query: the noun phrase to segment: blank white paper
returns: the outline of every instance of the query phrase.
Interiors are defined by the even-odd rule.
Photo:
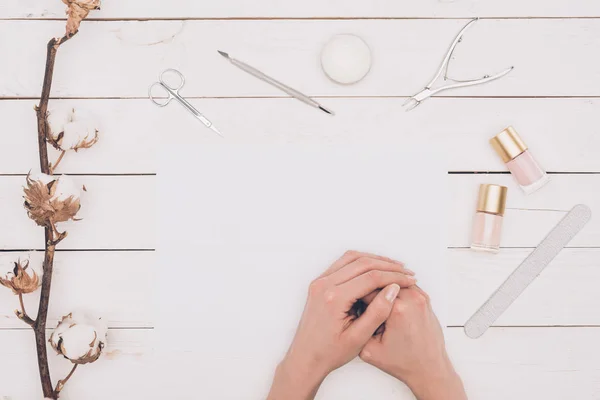
[[[291,342],[305,302],[308,284],[348,249],[372,252],[404,261],[408,267],[416,272],[419,283],[431,296],[435,308],[443,321],[445,277],[444,257],[446,230],[444,216],[446,208],[445,165],[439,154],[430,148],[412,147],[406,151],[393,147],[377,146],[219,145],[202,144],[161,149],[162,160],[159,172],[159,276],[158,289],[159,313],[156,325],[158,371],[154,384],[178,399],[237,400],[265,398],[275,369]],[[355,400],[363,399],[394,400],[412,397],[403,385],[358,359],[334,373],[325,381],[317,398]]]

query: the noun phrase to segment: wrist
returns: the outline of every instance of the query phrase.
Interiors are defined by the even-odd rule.
[[[312,400],[315,396],[322,382],[325,378],[327,374],[319,371],[316,365],[310,365],[310,363],[291,357],[288,354],[284,359],[277,367],[272,387],[267,400]]]
[[[441,399],[450,400],[467,400],[467,398],[462,381],[454,369],[450,361],[446,360],[438,366],[440,368],[434,368],[411,379],[406,379],[405,382],[418,400],[437,400]]]

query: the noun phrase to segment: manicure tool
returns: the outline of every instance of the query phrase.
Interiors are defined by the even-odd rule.
[[[589,207],[580,204],[573,207],[563,219],[558,223],[538,246],[475,313],[465,325],[464,329],[467,336],[474,339],[483,335],[486,331],[508,308],[517,298],[535,279],[560,252],[583,228],[591,218],[591,211]]]
[[[253,67],[243,62],[230,57],[228,53],[219,50],[218,53],[230,61],[232,64],[257,78],[266,82],[291,96],[311,106],[319,109],[333,116],[334,112],[326,108],[311,98],[265,74]]]
[[[448,68],[454,51],[458,43],[462,42],[462,36],[471,25],[480,19],[476,18],[472,20],[462,29],[454,40],[434,77],[426,86],[422,91],[409,98],[403,105],[407,109],[404,111],[409,111],[418,106],[421,102],[434,95],[442,91],[458,88],[472,86],[486,83],[500,78],[504,76],[514,69],[514,66],[511,67],[495,75],[485,75],[482,79],[466,80],[456,80],[448,77]],[[444,74],[443,80],[454,82],[454,83],[434,89],[432,88],[440,76],[443,70]]]
[[[179,90],[185,85],[185,78],[177,69],[167,69],[162,72],[159,77],[159,81],[152,84],[149,88],[149,97],[154,104],[160,107],[164,107],[170,103],[172,99],[176,99],[180,104],[199,120],[208,128],[216,132],[219,136],[224,137],[221,133],[213,124],[210,120],[209,120],[186,100],[179,95]],[[157,86],[161,87],[168,95],[166,101],[162,102],[157,101],[152,92],[153,88]],[[170,73],[175,74],[180,80],[179,85],[171,86],[165,81],[165,76]]]

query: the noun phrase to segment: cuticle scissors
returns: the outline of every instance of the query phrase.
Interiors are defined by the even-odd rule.
[[[223,137],[220,131],[215,127],[213,123],[209,120],[178,93],[185,83],[185,79],[182,73],[175,69],[165,69],[159,76],[159,81],[154,83],[150,86],[148,91],[150,100],[156,105],[160,107],[166,107],[174,98],[186,109],[199,120],[208,128],[216,132],[219,136]],[[153,96],[152,91],[155,86],[159,86],[168,93],[168,97],[164,102],[160,102]],[[174,87],[170,86],[164,79],[165,75],[172,72],[180,78],[180,83]]]
[[[457,44],[461,42],[464,34],[469,27],[474,23],[480,19],[476,17],[465,25],[456,37],[451,45],[436,74],[432,80],[426,85],[424,89],[411,97],[402,105],[406,108],[405,112],[413,109],[426,99],[442,91],[458,88],[477,85],[489,82],[500,78],[504,76],[514,69],[514,66],[494,75],[485,75],[482,79],[464,80],[456,80],[448,77],[448,69],[450,61]],[[434,89],[432,88],[442,73],[444,71],[443,81],[451,81],[455,83]]]

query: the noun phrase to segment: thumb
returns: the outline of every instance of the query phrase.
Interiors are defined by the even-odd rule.
[[[394,302],[400,290],[399,284],[391,284],[378,293],[368,306],[362,315],[354,321],[348,330],[350,335],[363,343],[367,342],[379,327],[382,324],[388,319],[392,311]]]

